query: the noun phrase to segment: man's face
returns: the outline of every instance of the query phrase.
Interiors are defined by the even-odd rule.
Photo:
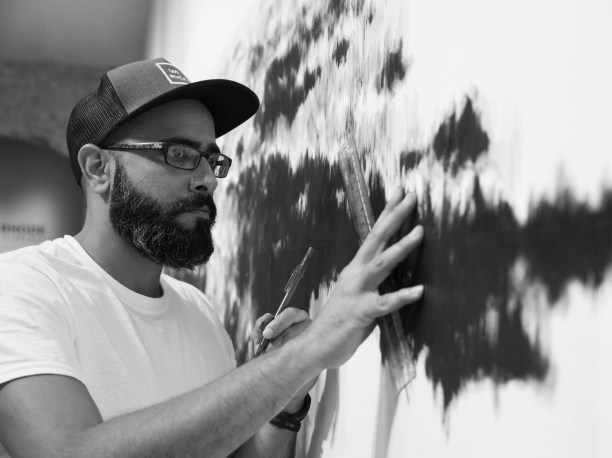
[[[201,160],[197,168],[191,171],[174,168],[164,163],[162,151],[149,150],[140,152],[115,152],[116,161],[109,205],[110,222],[117,233],[140,254],[156,263],[176,268],[193,268],[208,261],[214,249],[211,232],[216,216],[216,209],[212,196],[217,182],[206,160]],[[204,106],[195,101],[181,100],[163,105],[146,112],[123,126],[111,139],[112,144],[157,141],[169,141],[194,144],[201,150],[215,141],[213,122],[209,112]]]
[[[216,208],[211,195],[197,194],[165,204],[138,190],[119,160],[116,166],[115,175],[111,193],[109,213],[111,223],[120,236],[131,245],[142,255],[158,264],[176,268],[193,268],[208,261],[214,250],[211,230],[216,218]],[[177,220],[184,212],[197,212],[206,207],[209,218],[199,218],[192,227],[187,227]]]

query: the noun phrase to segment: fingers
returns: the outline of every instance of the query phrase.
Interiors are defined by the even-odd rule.
[[[379,217],[367,238],[362,245],[356,257],[367,262],[383,250],[390,237],[397,231],[408,216],[414,209],[416,205],[416,197],[414,193],[409,193],[403,196],[403,191],[400,187],[394,194]]]
[[[424,289],[423,285],[419,285],[412,287],[406,288],[390,293],[376,296],[369,308],[372,319],[380,317],[400,309],[402,307],[417,301],[423,296]]]
[[[400,227],[409,214],[415,209],[417,201],[416,194],[412,193],[403,194],[403,191],[400,187],[399,190],[388,203],[376,222],[372,230],[373,238],[379,238],[386,242]],[[402,198],[395,202],[400,195]]]
[[[379,219],[384,217],[404,199],[405,195],[403,188],[398,186],[394,191],[382,212],[379,217]]]
[[[257,344],[263,339],[263,331],[268,324],[273,320],[274,316],[271,313],[267,313],[256,320],[254,328],[252,332],[251,337]]]
[[[422,242],[424,233],[422,226],[418,225],[411,232],[379,254],[369,263],[367,278],[377,286],[386,278],[387,278],[393,269],[402,261]]]
[[[292,339],[303,332],[305,329],[309,327],[313,320],[308,319],[295,324],[294,324],[282,332],[277,335],[279,336],[272,338],[270,346],[272,348],[278,348],[283,345],[288,341]]]
[[[280,314],[266,325],[262,333],[263,337],[270,340],[275,338],[294,325],[309,319],[308,313],[303,310],[291,307],[289,307],[281,312]]]

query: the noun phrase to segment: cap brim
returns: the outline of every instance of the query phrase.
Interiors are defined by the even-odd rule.
[[[121,124],[154,107],[172,101],[182,99],[192,99],[203,103],[211,113],[215,127],[215,136],[220,137],[246,121],[256,113],[260,104],[257,95],[249,88],[234,81],[222,79],[213,79],[190,83],[167,92],[151,100],[135,110],[122,120]]]

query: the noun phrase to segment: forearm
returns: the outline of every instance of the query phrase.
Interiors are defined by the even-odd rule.
[[[73,435],[64,452],[66,456],[112,456],[141,457],[194,456],[225,457],[257,433],[250,445],[260,450],[263,446],[261,441],[278,434],[267,422],[284,408],[303,384],[317,373],[318,369],[305,358],[297,357],[301,343],[297,339],[281,348],[248,363],[203,387],[160,404],[103,423]],[[285,447],[292,447],[290,436],[285,442]]]
[[[292,458],[295,454],[296,433],[284,428],[280,428],[270,423],[265,423],[254,436],[244,443],[232,458]],[[300,395],[285,407],[283,411],[293,414],[303,409],[305,398]],[[307,391],[310,384],[301,388],[300,393]]]

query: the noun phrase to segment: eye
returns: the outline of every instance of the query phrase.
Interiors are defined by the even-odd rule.
[[[211,168],[214,170],[214,168],[218,165],[219,159],[218,155],[209,155],[207,158],[207,160]]]
[[[173,146],[170,150],[169,152],[171,156],[175,159],[181,159],[185,158],[188,154],[185,148],[178,146]]]

